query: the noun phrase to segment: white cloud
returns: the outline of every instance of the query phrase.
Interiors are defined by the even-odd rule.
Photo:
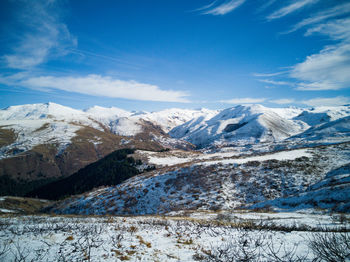
[[[262,6],[258,8],[259,13],[260,12],[266,9],[278,1],[276,0],[270,0],[268,1],[263,1],[265,2]]]
[[[215,5],[217,1],[215,1],[212,3],[206,6],[199,9],[197,10],[206,10],[202,12],[204,13],[202,14],[220,15],[224,15],[231,12],[235,9],[237,8],[245,2],[245,0],[229,0],[231,1],[226,1],[216,6],[217,5]]]
[[[338,90],[350,87],[350,18],[345,19],[340,19],[313,27],[308,30],[307,35],[315,33],[320,33],[328,36],[332,39],[339,42],[336,44],[327,46],[322,50],[319,53],[308,56],[304,62],[295,65],[291,72],[290,76],[302,82],[297,87],[298,90]]]
[[[55,57],[67,54],[67,47],[76,46],[77,42],[76,38],[72,36],[67,28],[67,26],[60,21],[60,7],[56,1],[36,0],[38,1],[21,1],[21,7],[17,10],[16,17],[16,22],[22,29],[23,34],[20,39],[16,44],[11,53],[7,54],[2,57],[8,67],[18,69],[29,69],[45,62],[50,57]]]
[[[289,72],[284,71],[283,72],[269,73],[253,73],[253,76],[258,77],[269,77],[281,75],[288,73]]]
[[[292,83],[284,81],[278,81],[267,79],[259,79],[259,81],[265,83],[275,85],[281,85],[292,86],[295,84],[293,83]]]
[[[308,100],[304,100],[300,102],[303,104],[307,104],[306,105],[315,107],[320,106],[336,106],[348,104],[350,103],[350,99],[349,97],[339,96],[338,97],[330,98],[316,98]]]
[[[278,19],[298,10],[308,5],[314,4],[320,0],[299,0],[297,1],[290,1],[292,2],[288,5],[274,12],[267,17],[268,20]]]
[[[271,88],[275,85],[285,85],[294,86],[296,90],[309,91],[332,90],[338,90],[350,88],[350,16],[350,3],[342,2],[344,3],[323,6],[323,10],[316,12],[293,26],[287,33],[290,33],[306,26],[306,31],[305,36],[320,34],[329,38],[333,43],[326,46],[317,53],[313,53],[306,57],[304,61],[294,65],[289,68],[285,75],[279,72],[267,74],[254,74],[254,76],[262,78],[270,78],[257,80],[269,84],[266,88]],[[297,0],[295,1],[290,1],[288,5],[272,13],[268,18],[270,20],[280,18],[298,10],[308,5],[316,4],[320,0]]]
[[[295,100],[293,99],[277,99],[276,100],[272,100],[268,101],[276,104],[290,104],[295,102]]]
[[[341,4],[327,10],[322,11],[310,17],[303,20],[292,27],[293,28],[286,33],[290,33],[300,29],[300,28],[314,24],[322,22],[328,19],[343,15],[350,13],[350,3],[344,3],[346,4]]]
[[[235,104],[250,104],[261,103],[267,100],[264,98],[234,98],[236,99],[223,100],[219,101],[222,103]]]
[[[129,99],[147,101],[181,102],[190,102],[187,98],[189,94],[183,91],[163,90],[155,85],[140,83],[132,80],[130,81],[125,81],[104,76],[96,75],[89,75],[81,77],[63,77],[47,76],[31,77],[26,74],[15,77],[14,75],[7,77],[0,77],[0,82],[8,85],[19,86],[46,91],[53,89],[90,95]]]

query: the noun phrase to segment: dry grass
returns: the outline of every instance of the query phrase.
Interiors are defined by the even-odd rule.
[[[25,214],[33,214],[37,213],[42,209],[47,206],[53,203],[52,201],[43,201],[39,199],[30,198],[18,197],[5,197],[4,201],[0,201],[0,208],[18,211],[18,213]],[[0,213],[1,215],[1,210]]]
[[[0,127],[0,147],[1,147],[12,144],[12,143],[16,141],[17,135],[12,129],[6,129],[2,127]]]

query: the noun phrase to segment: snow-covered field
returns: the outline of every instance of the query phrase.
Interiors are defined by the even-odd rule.
[[[223,164],[243,164],[252,161],[265,161],[275,159],[280,161],[285,160],[293,160],[297,158],[304,157],[311,157],[311,153],[309,153],[307,149],[296,149],[298,150],[293,150],[277,152],[258,156],[247,156],[238,158],[237,152],[210,153],[206,154],[189,154],[185,152],[178,151],[174,151],[169,154],[160,153],[147,151],[139,151],[139,153],[147,157],[150,164],[161,166],[171,166],[185,163],[198,162],[198,164],[206,165]]]
[[[7,261],[272,261],[311,261],[320,255],[312,249],[311,243],[321,236],[336,236],[339,244],[343,245],[341,236],[349,240],[349,233],[339,233],[339,231],[348,231],[346,224],[350,218],[345,216],[314,215],[293,213],[286,214],[240,213],[227,214],[215,213],[210,214],[202,213],[192,213],[190,217],[162,217],[156,216],[134,217],[71,217],[49,216],[0,216],[0,261]],[[345,246],[344,253],[350,252]],[[323,231],[336,231],[336,233]]]

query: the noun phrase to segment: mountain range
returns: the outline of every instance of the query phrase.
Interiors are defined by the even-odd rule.
[[[334,179],[339,179],[341,186],[347,181],[346,174],[334,175],[331,183],[329,174],[338,169],[343,170],[349,163],[348,144],[350,140],[350,106],[306,108],[270,108],[259,105],[240,105],[221,110],[200,109],[196,110],[178,109],[169,109],[156,112],[130,112],[115,107],[105,108],[97,106],[84,110],[78,110],[53,103],[13,106],[0,110],[0,195],[24,195],[50,183],[69,177],[88,165],[97,161],[117,150],[125,148],[136,150],[132,156],[148,165],[155,165],[157,169],[131,178],[103,194],[105,196],[113,192],[109,197],[119,199],[121,192],[135,192],[126,199],[116,201],[118,208],[110,209],[112,213],[131,213],[135,214],[152,213],[157,211],[169,212],[182,207],[212,209],[216,208],[259,207],[270,205],[281,207],[281,199],[287,203],[293,203],[289,198],[304,195],[303,201],[311,194],[308,190],[320,192],[321,187],[327,192],[334,187]],[[81,209],[87,211],[75,199],[57,212],[76,212]],[[248,193],[260,187],[261,192],[255,195]],[[277,154],[285,154],[285,158],[273,159]],[[109,213],[102,206],[100,213]],[[344,206],[331,207],[346,210]],[[180,186],[182,183],[192,187]],[[134,205],[129,204],[135,198]]]

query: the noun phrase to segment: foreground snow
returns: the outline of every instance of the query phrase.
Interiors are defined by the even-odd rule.
[[[339,219],[340,215],[313,215],[294,213],[287,214],[239,213],[194,213],[189,217],[68,217],[36,216],[0,216],[0,240],[2,244],[0,250],[0,261],[7,261],[152,261],[229,261],[240,261],[250,254],[250,261],[278,261],[275,256],[286,259],[282,261],[295,261],[299,258],[303,261],[314,261],[315,255],[309,247],[310,241],[318,234],[330,234],[317,231],[335,231],[347,228],[341,223],[350,218],[346,217]],[[284,226],[277,226],[281,220]],[[321,224],[316,223],[321,220]]]

